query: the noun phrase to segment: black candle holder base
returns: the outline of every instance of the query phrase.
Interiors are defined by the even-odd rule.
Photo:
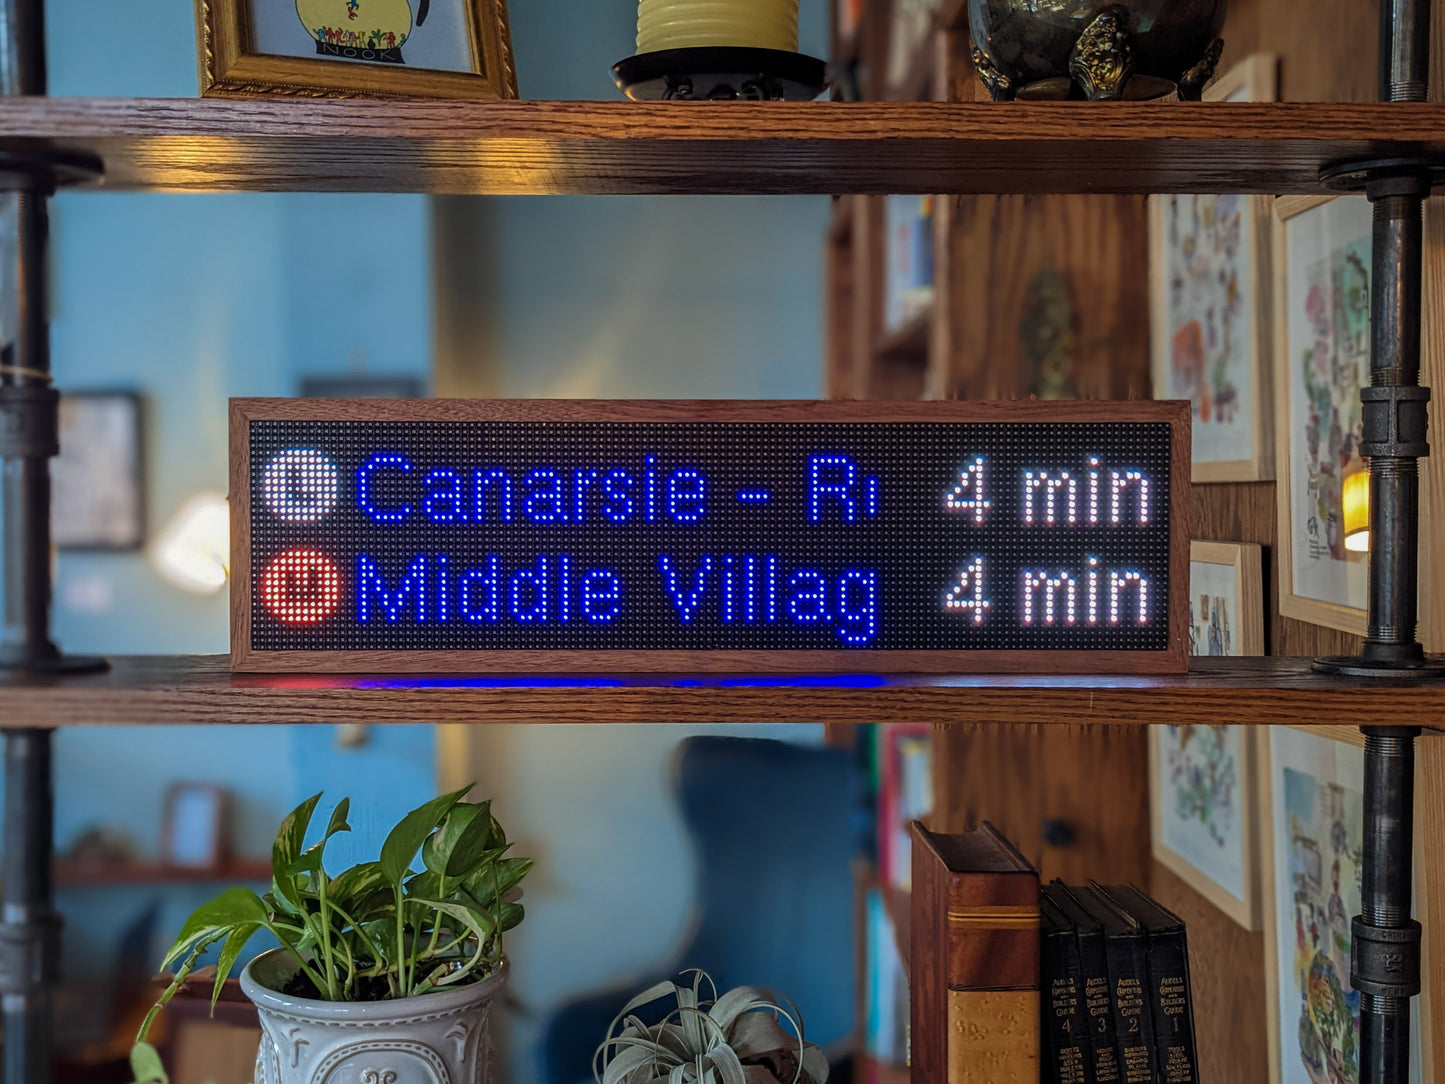
[[[760,48],[719,46],[684,48],[651,52],[630,57],[612,66],[613,82],[633,101],[759,100],[778,101],[812,101],[828,87],[826,62],[795,52]]]

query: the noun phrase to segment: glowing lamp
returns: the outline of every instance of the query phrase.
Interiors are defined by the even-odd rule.
[[[1354,471],[1345,475],[1342,488],[1343,517],[1346,549],[1355,552],[1367,552],[1369,548],[1369,515],[1370,507],[1369,472],[1356,462]]]
[[[230,558],[229,547],[230,525],[229,506],[225,495],[215,491],[204,491],[185,501],[160,531],[151,549],[150,560],[157,573],[174,585],[192,593],[204,595],[214,594],[226,585],[229,573]]]
[[[682,48],[723,46],[763,48],[793,52],[797,49],[799,0],[641,0],[639,5],[637,47],[639,54]]]

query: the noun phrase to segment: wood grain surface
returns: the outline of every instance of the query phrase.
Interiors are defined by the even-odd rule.
[[[51,145],[98,155],[106,165],[106,187],[118,190],[280,191],[380,191],[467,194],[626,193],[1152,193],[1208,191],[1275,194],[1320,192],[1319,170],[1339,162],[1420,153],[1445,154],[1445,109],[1435,104],[1016,103],[729,103],[333,101],[19,98],[0,103],[0,148],[12,150]]]
[[[982,196],[947,199],[949,231],[941,246],[949,267],[939,286],[948,301],[946,355],[935,367],[947,374],[934,382],[937,397],[982,400],[1047,395],[1023,344],[1024,330],[1037,331],[1045,316],[1031,296],[1040,272],[1054,272],[1068,290],[1067,342],[1059,344],[1069,363],[1068,385],[1074,395],[1087,399],[1147,398],[1149,393],[1148,279],[1142,272],[1148,259],[1146,202],[1142,196]]]
[[[0,677],[0,716],[9,728],[92,725],[335,723],[352,719],[372,723],[480,723],[779,722],[862,723],[884,718],[901,722],[958,723],[990,717],[1027,725],[1191,723],[1218,724],[1288,724],[1302,718],[1345,727],[1373,718],[1399,725],[1438,725],[1445,716],[1445,683],[1385,683],[1316,675],[1305,658],[1195,659],[1188,675],[1129,676],[965,675],[683,675],[635,673],[611,675],[232,675],[227,656],[133,656],[113,658],[110,672],[87,675],[55,676],[6,674]]]
[[[1060,878],[1077,885],[1092,877],[1115,883],[1147,883],[1149,871],[1147,747],[1138,727],[984,723],[968,722],[935,729],[934,779],[935,807],[929,826],[940,832],[963,832],[986,820],[995,824],[1026,856],[1045,881]],[[1046,842],[1042,828],[1047,820],[1067,825],[1075,834],[1069,842]],[[994,718],[1012,717],[998,712]]]
[[[256,650],[252,645],[251,476],[250,423],[262,420],[398,422],[697,422],[886,424],[891,422],[978,423],[1156,422],[1171,426],[1170,531],[1170,583],[1188,583],[1189,443],[1191,436],[1187,404],[1149,401],[1129,403],[1090,402],[898,403],[821,401],[455,400],[234,399],[230,403],[231,584],[231,663],[237,672],[341,673],[678,672],[850,672],[870,668],[892,673],[1101,673],[1179,673],[1188,665],[1188,593],[1172,591],[1169,604],[1167,646],[1164,650],[878,650],[856,649],[786,650],[388,650],[358,651]]]

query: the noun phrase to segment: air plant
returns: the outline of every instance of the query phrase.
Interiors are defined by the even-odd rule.
[[[751,987],[738,987],[718,997],[714,982],[705,972],[693,970],[691,987],[668,981],[658,983],[631,999],[614,1020],[594,1059],[594,1076],[598,1084],[826,1084],[829,1068],[821,1049],[804,1041],[801,1020]],[[639,1009],[670,997],[676,1002],[659,1024],[647,1025],[637,1014]],[[784,1019],[792,1027],[792,1035],[781,1026]]]

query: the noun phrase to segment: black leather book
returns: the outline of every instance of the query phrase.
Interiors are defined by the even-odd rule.
[[[1046,1084],[1095,1084],[1092,1047],[1089,1039],[1088,1014],[1084,996],[1080,954],[1074,925],[1051,899],[1041,896],[1041,983]]]
[[[1091,1078],[1096,1084],[1118,1084],[1121,1080],[1103,929],[1062,882],[1056,881],[1042,888],[1042,897],[1052,903],[1073,926],[1079,955],[1084,1004],[1091,1050],[1090,1056]]]
[[[1149,990],[1159,1076],[1163,1084],[1198,1084],[1199,1079],[1185,923],[1134,886],[1109,886],[1104,890],[1115,903],[1126,911],[1146,929],[1148,938]]]
[[[1122,1084],[1160,1084],[1155,1062],[1155,1047],[1148,989],[1148,942],[1146,930],[1136,919],[1113,903],[1101,890],[1091,886],[1070,889],[1103,928],[1111,1005],[1113,1009],[1118,1055],[1119,1079]]]

